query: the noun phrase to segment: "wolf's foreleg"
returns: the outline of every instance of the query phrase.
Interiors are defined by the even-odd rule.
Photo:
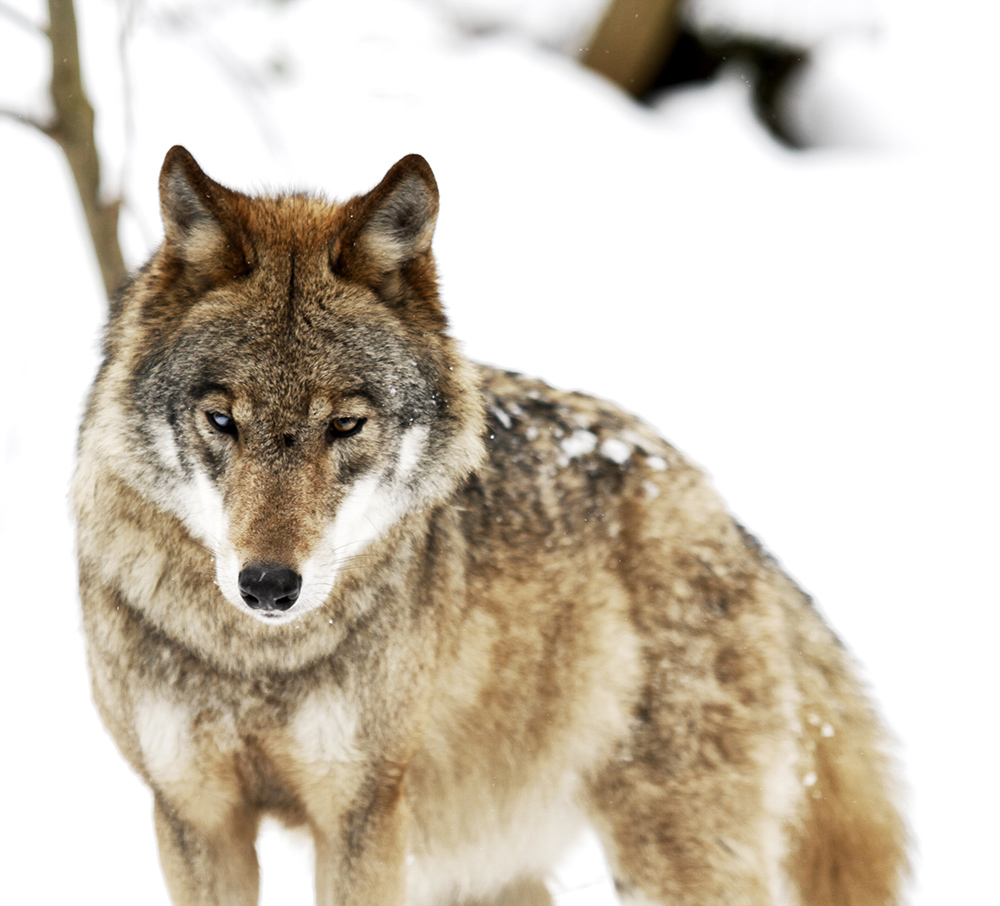
[[[356,765],[347,769],[335,767],[325,774],[313,774],[308,784],[299,787],[313,832],[316,864],[316,906],[403,906],[406,898],[406,851],[408,835],[409,812],[402,795],[402,772],[394,767]]]
[[[181,815],[157,795],[154,813],[161,863],[171,898],[175,906],[257,906],[259,890],[259,871],[255,845],[258,823],[258,817],[241,809],[234,812],[228,821],[211,828],[201,827]]]

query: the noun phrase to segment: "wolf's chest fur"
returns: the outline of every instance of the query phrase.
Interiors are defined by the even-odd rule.
[[[842,649],[800,590],[729,516],[700,473],[643,423],[608,403],[466,361],[447,332],[430,248],[438,201],[434,177],[421,157],[405,158],[372,192],[339,205],[300,195],[251,198],[212,182],[183,149],[173,149],[160,175],[165,242],[129,285],[112,315],[103,363],[84,418],[74,490],[84,619],[96,704],[122,752],[153,791],[161,861],[175,903],[252,905],[257,899],[256,830],[267,813],[307,830],[315,843],[317,900],[322,904],[547,903],[542,877],[584,821],[593,824],[605,845],[620,893],[636,902],[672,905],[891,903],[905,860],[882,733]]]

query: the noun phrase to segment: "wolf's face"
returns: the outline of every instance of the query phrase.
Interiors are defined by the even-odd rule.
[[[442,440],[435,429],[438,416],[434,376],[424,375],[399,332],[374,300],[356,299],[380,324],[363,328],[328,311],[337,298],[337,278],[315,279],[308,313],[293,305],[268,315],[281,326],[276,330],[241,311],[236,297],[223,317],[214,305],[190,317],[178,337],[183,352],[168,358],[157,369],[156,384],[168,389],[159,417],[151,419],[153,449],[175,477],[169,497],[171,508],[215,555],[218,585],[229,601],[266,620],[286,619],[323,603],[340,573],[364,556],[370,542],[384,535],[425,493],[424,483],[433,475],[427,457]],[[259,299],[272,297],[256,290],[252,279],[246,289]]]
[[[174,149],[166,159],[160,185],[167,238],[114,322],[109,340],[110,358],[129,360],[133,460],[154,473],[159,503],[177,516],[214,557],[218,587],[231,604],[266,622],[285,622],[325,603],[342,574],[356,565],[414,509],[434,504],[448,494],[481,456],[479,400],[447,335],[437,298],[430,241],[438,199],[432,174],[420,157],[401,160],[373,192],[339,206],[298,196],[253,200],[209,181],[183,149]]]

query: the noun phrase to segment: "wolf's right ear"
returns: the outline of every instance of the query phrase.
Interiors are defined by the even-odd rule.
[[[184,147],[177,145],[168,151],[161,170],[159,182],[161,214],[165,231],[165,249],[197,276],[214,284],[250,271],[246,240],[238,218],[239,194],[213,181],[202,171],[193,157]]]

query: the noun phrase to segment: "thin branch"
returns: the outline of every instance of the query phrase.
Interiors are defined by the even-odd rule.
[[[119,16],[118,52],[122,83],[122,100],[124,112],[124,149],[120,171],[119,185],[122,196],[122,208],[128,210],[124,197],[125,188],[129,183],[130,170],[134,155],[136,133],[133,86],[129,58],[129,42],[134,29],[137,6],[136,0],[118,0]]]
[[[49,34],[52,50],[51,94],[55,112],[55,120],[49,134],[57,141],[64,153],[73,174],[108,298],[112,298],[127,276],[118,236],[120,200],[106,201],[101,198],[100,162],[94,135],[94,111],[84,88],[81,71],[76,18],[73,0],[49,0]]]
[[[0,108],[0,117],[12,119],[23,125],[33,128],[50,138],[53,138],[53,124],[44,122],[29,114],[19,112],[6,108]]]
[[[46,32],[43,27],[23,14],[4,3],[0,3],[0,15],[6,18],[17,26],[41,38],[46,38]]]

